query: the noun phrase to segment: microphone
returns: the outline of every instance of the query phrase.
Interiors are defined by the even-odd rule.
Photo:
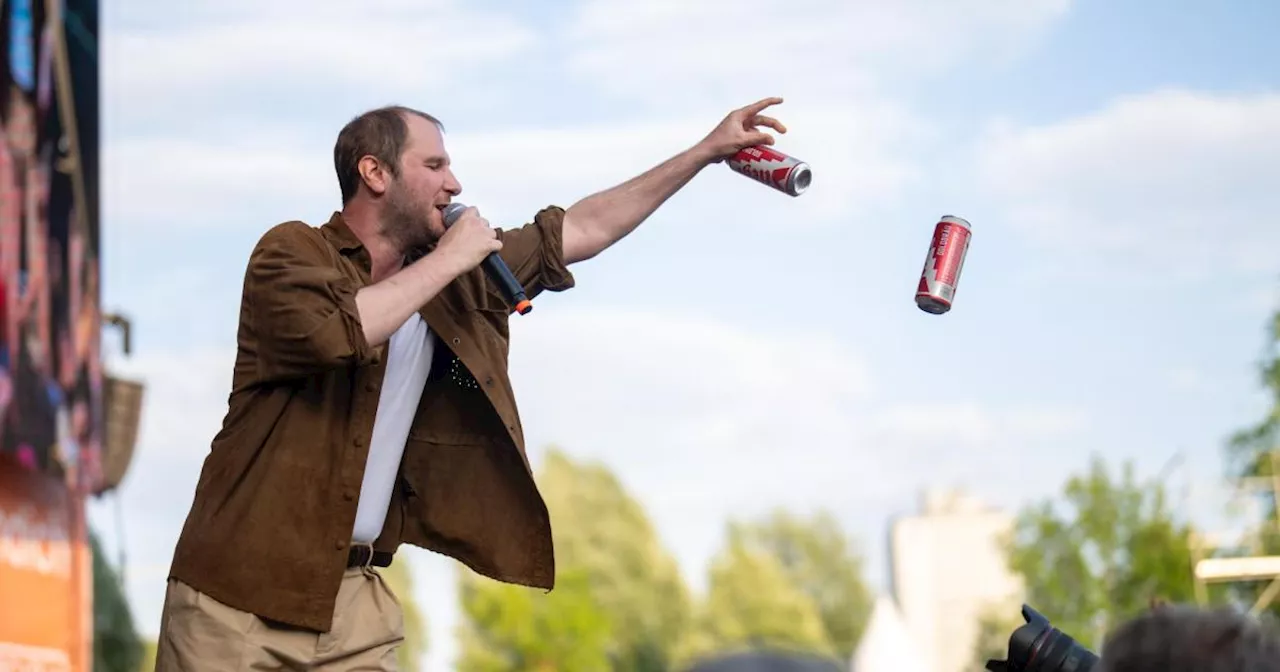
[[[526,314],[532,310],[532,305],[523,288],[497,251],[489,253],[483,261],[482,265],[490,279],[498,285],[510,305],[514,306],[516,311],[521,315]],[[461,203],[454,202],[447,205],[443,210],[444,224],[446,228],[454,224],[463,213],[467,206]]]

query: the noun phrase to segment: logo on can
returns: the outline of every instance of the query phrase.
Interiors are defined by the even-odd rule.
[[[743,148],[726,162],[732,170],[794,197],[806,191],[811,181],[811,170],[807,163],[763,145]]]
[[[933,314],[943,314],[951,309],[971,238],[971,224],[963,218],[948,215],[941,217],[936,225],[915,296],[916,305],[923,311]]]

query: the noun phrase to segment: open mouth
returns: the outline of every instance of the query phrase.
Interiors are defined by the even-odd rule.
[[[449,204],[445,203],[443,204],[438,204],[434,206],[439,213],[440,220],[447,229],[449,225],[448,218],[445,211]]]

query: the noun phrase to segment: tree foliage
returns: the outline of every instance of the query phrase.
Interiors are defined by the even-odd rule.
[[[603,465],[576,462],[555,449],[546,455],[541,479],[556,533],[558,565],[584,573],[599,604],[614,625],[613,670],[624,672],[655,672],[669,668],[669,656],[690,618],[690,598],[674,556],[664,548],[643,506],[624,489],[614,474]]]
[[[741,529],[730,525],[727,545],[712,562],[708,574],[708,589],[705,602],[699,606],[693,628],[682,642],[677,659],[684,664],[712,655],[747,649],[770,649],[832,655],[835,650],[827,634],[817,605],[788,575],[782,563],[771,554],[753,546]]]
[[[755,522],[729,525],[726,545],[709,568],[707,594],[695,607],[674,558],[662,545],[642,506],[604,465],[575,461],[555,449],[546,453],[538,478],[551,515],[557,554],[558,584],[550,594],[467,575],[461,586],[460,669],[466,672],[499,672],[535,669],[587,669],[620,672],[667,672],[700,657],[747,648],[773,648],[849,658],[865,626],[871,607],[871,595],[862,578],[862,560],[829,513],[803,519],[781,512]]]
[[[609,669],[613,632],[608,615],[595,600],[588,575],[580,570],[560,573],[555,590],[546,594],[523,587],[498,582],[469,573],[461,580],[462,608],[466,617],[460,628],[461,655],[456,669],[461,672],[593,672]]]
[[[95,672],[134,672],[138,670],[144,656],[144,647],[136,632],[130,607],[120,585],[119,576],[103,556],[101,546],[96,534],[90,531],[89,540],[92,555],[93,575],[93,624],[94,628],[93,655]]]
[[[1227,445],[1229,476],[1237,478],[1259,477],[1275,479],[1280,468],[1280,459],[1272,454],[1280,448],[1280,309],[1270,317],[1266,332],[1267,338],[1263,356],[1259,366],[1260,382],[1269,399],[1269,408],[1258,422],[1233,434]],[[1280,555],[1280,502],[1277,502],[1275,492],[1259,496],[1263,509],[1263,516],[1256,531],[1256,553]],[[1251,604],[1267,586],[1264,582],[1231,585],[1231,593]],[[1270,611],[1280,617],[1280,600],[1274,600]]]
[[[864,579],[864,563],[862,557],[853,547],[834,517],[825,511],[806,519],[783,511],[776,511],[761,521],[737,527],[742,542],[759,552],[765,553],[777,560],[788,580],[815,604],[828,639],[837,655],[843,660],[850,659],[865,628],[873,605],[872,594]]]
[[[1234,476],[1257,476],[1272,475],[1272,464],[1268,453],[1280,448],[1280,309],[1270,319],[1266,332],[1267,340],[1259,370],[1260,383],[1270,400],[1269,409],[1258,422],[1233,434],[1228,445],[1229,466]],[[1276,514],[1275,502],[1271,501],[1269,509],[1270,517],[1275,518]]]
[[[1024,579],[1028,603],[1086,646],[1100,647],[1102,635],[1114,625],[1147,609],[1153,598],[1182,602],[1194,600],[1189,526],[1176,521],[1167,506],[1162,483],[1137,483],[1131,465],[1125,464],[1118,478],[1111,475],[1102,460],[1095,458],[1087,472],[1070,478],[1063,489],[1061,502],[1047,501],[1027,507],[1019,514],[1009,546],[1010,567]]]
[[[143,641],[143,654],[137,670],[140,672],[155,672],[157,661],[157,642],[154,640],[147,639]]]
[[[982,611],[978,621],[978,631],[975,638],[973,659],[968,668],[968,672],[986,672],[985,663],[992,659],[1007,660],[1009,639],[1013,631],[1024,623],[1018,610],[999,603],[990,605]]]
[[[558,565],[557,587],[549,594],[537,594],[529,588],[493,586],[482,590],[473,585],[464,591],[463,616],[468,622],[461,644],[467,661],[524,659],[538,655],[514,652],[529,640],[504,636],[505,614],[529,611],[547,617],[545,636],[556,642],[568,636],[569,630],[586,627],[581,620],[588,614],[609,624],[607,639],[598,640],[606,630],[592,629],[573,635],[584,638],[582,658],[594,660],[591,647],[601,640],[608,665],[594,668],[626,672],[656,672],[669,669],[671,653],[690,620],[690,599],[674,557],[665,550],[642,506],[622,486],[615,476],[602,465],[576,462],[555,449],[547,452],[538,478],[551,516]]]

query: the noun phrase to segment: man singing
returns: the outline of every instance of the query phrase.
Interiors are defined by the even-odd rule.
[[[372,110],[349,122],[338,135],[333,155],[343,206],[322,227],[290,221],[268,230],[251,253],[244,279],[236,358],[228,412],[207,456],[172,562],[157,651],[157,670],[326,669],[395,670],[395,649],[404,639],[400,606],[374,567],[387,567],[401,542],[443,553],[496,580],[549,589],[556,578],[550,523],[526,456],[522,430],[506,368],[510,307],[479,264],[496,250],[530,297],[574,286],[569,265],[595,256],[628,234],[703,168],[746,147],[774,142],[761,126],[785,133],[782,123],[760,113],[782,99],[768,98],[734,111],[695,145],[636,178],[564,208],[546,207],[522,228],[498,232],[473,208],[446,229],[442,209],[461,192],[436,118],[402,106]]]

